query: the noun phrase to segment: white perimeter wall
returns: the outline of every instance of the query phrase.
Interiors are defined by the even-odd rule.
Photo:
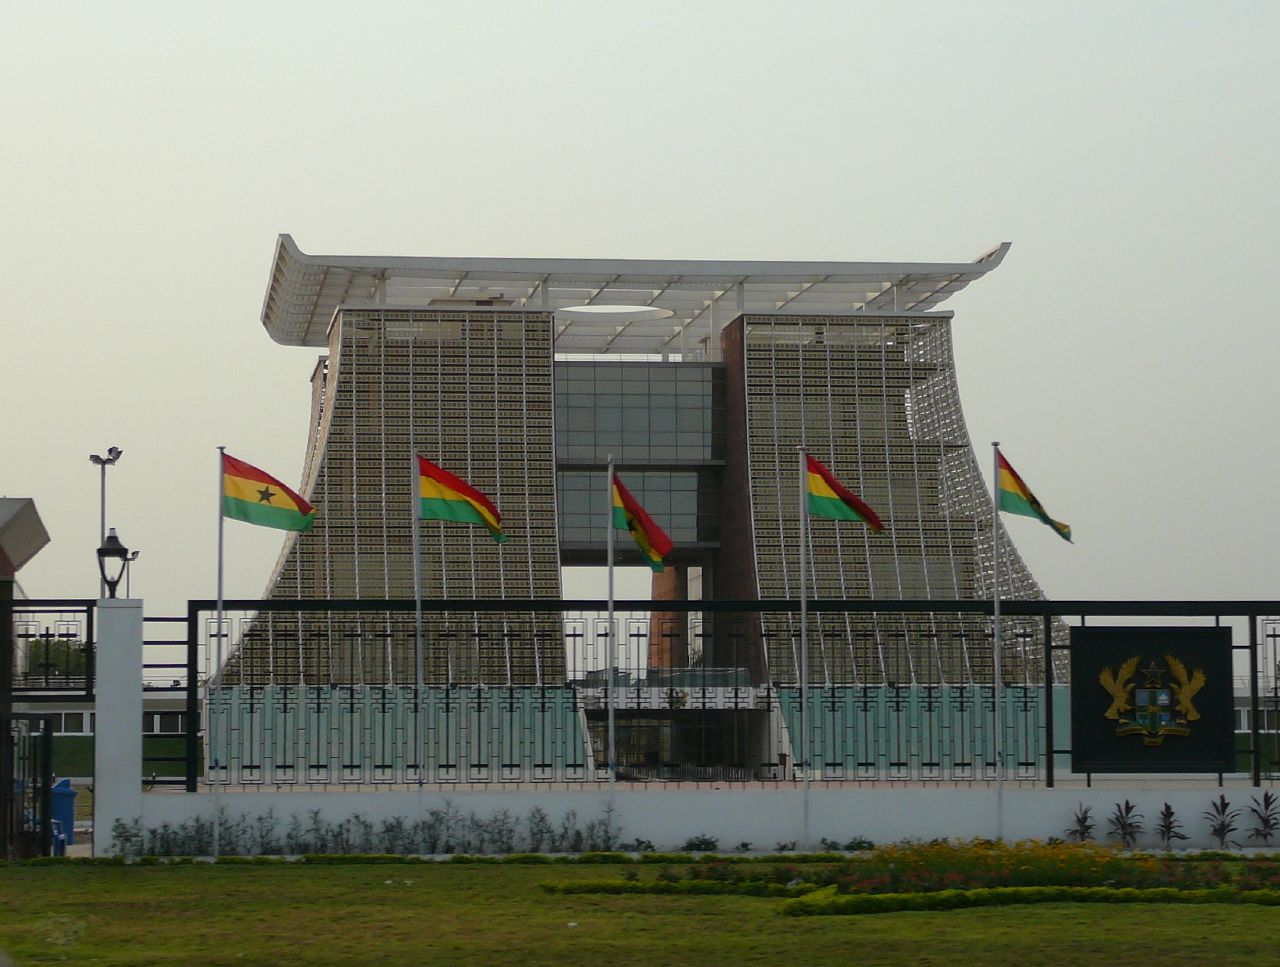
[[[567,811],[576,810],[579,826],[601,817],[611,798],[608,792],[595,786],[578,790],[440,790],[435,786],[428,791],[259,791],[211,794],[150,793],[143,797],[141,818],[144,829],[183,823],[199,816],[211,821],[219,809],[230,819],[263,816],[270,810],[283,827],[294,813],[305,821],[314,809],[329,823],[340,822],[357,813],[373,824],[396,816],[412,822],[450,801],[459,811],[485,819],[503,809],[522,820],[537,806],[556,824]],[[614,818],[621,842],[646,838],[660,850],[676,850],[693,835],[717,838],[721,851],[731,851],[744,841],[756,850],[772,851],[777,844],[795,842],[804,849],[804,794],[799,788],[736,789],[631,789],[623,786],[614,795]],[[994,786],[905,787],[852,785],[811,789],[809,807],[809,847],[816,848],[823,837],[840,843],[863,836],[878,844],[910,839],[997,837],[997,793]],[[1179,846],[1214,847],[1204,813],[1221,792],[1241,814],[1234,839],[1248,846],[1250,797],[1263,791],[1239,785],[1153,783],[1089,788],[1006,787],[1003,794],[1003,837],[1008,840],[1062,838],[1079,804],[1093,806],[1094,837],[1104,843],[1115,804],[1129,799],[1144,816],[1139,847],[1158,847],[1153,829],[1165,801],[1172,805],[1189,839]]]
[[[1129,799],[1143,815],[1145,830],[1137,845],[1157,846],[1153,830],[1164,802],[1172,804],[1192,847],[1213,847],[1204,813],[1221,792],[1241,811],[1234,839],[1249,846],[1249,802],[1263,792],[1233,778],[1225,791],[1212,782],[1131,780],[1113,776],[1089,789],[1074,777],[1055,789],[1007,782],[1001,796],[993,784],[813,784],[807,799],[801,787],[718,788],[713,784],[683,787],[586,786],[579,788],[407,789],[369,788],[263,789],[219,793],[141,792],[141,712],[142,602],[118,600],[99,602],[94,854],[111,852],[113,823],[139,821],[144,830],[179,824],[201,817],[210,822],[222,810],[229,819],[264,817],[269,811],[285,826],[296,813],[304,822],[315,809],[331,824],[359,815],[374,824],[396,816],[412,823],[449,801],[460,811],[486,820],[503,809],[521,821],[537,806],[557,825],[570,809],[577,813],[579,828],[601,817],[612,801],[619,840],[647,839],[661,850],[677,849],[696,834],[714,837],[725,852],[747,841],[757,850],[771,851],[781,842],[814,849],[823,838],[842,843],[859,836],[881,844],[907,839],[998,837],[1012,840],[1063,837],[1079,804],[1093,806],[1094,836],[1104,842],[1115,804]]]

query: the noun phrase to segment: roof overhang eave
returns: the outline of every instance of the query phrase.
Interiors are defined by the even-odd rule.
[[[608,294],[652,293],[645,303],[677,309],[676,325],[687,324],[702,314],[708,305],[740,285],[756,297],[744,299],[743,311],[765,311],[771,302],[776,306],[812,306],[814,313],[843,306],[845,311],[930,311],[952,294],[999,266],[1011,245],[1005,242],[967,263],[809,262],[719,261],[325,256],[303,254],[290,235],[278,236],[271,274],[262,306],[262,324],[274,341],[286,345],[323,346],[336,307],[401,280],[426,302],[435,297],[453,298],[464,285],[471,291],[502,291],[513,300],[513,309],[556,309],[585,302],[609,303]]]

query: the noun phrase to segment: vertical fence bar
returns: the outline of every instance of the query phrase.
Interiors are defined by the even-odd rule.
[[[1045,764],[1045,779],[1047,788],[1053,788],[1055,784],[1055,742],[1054,719],[1052,624],[1052,615],[1044,614],[1042,620],[1045,695],[1044,702],[1044,720],[1046,755]]]
[[[12,708],[16,651],[13,634],[13,581],[0,579],[0,714],[8,714]],[[0,755],[4,748],[0,745]]]
[[[185,751],[186,763],[185,789],[189,792],[197,792],[199,775],[200,721],[198,659],[199,641],[199,609],[194,602],[189,602],[187,618],[187,652],[186,733]]]
[[[38,775],[32,776],[32,780],[38,783],[39,797],[38,809],[40,829],[40,856],[49,856],[53,854],[52,768],[53,754],[53,725],[51,716],[39,717],[39,766]]]
[[[85,698],[93,701],[95,694],[96,661],[97,651],[95,633],[95,618],[96,612],[94,604],[90,603],[85,608],[86,621],[85,638]]]
[[[0,711],[0,860],[7,860],[13,857],[17,833],[14,818],[18,813],[14,793],[14,777],[16,741],[14,737],[16,722],[8,712]]]
[[[1259,615],[1249,614],[1249,664],[1251,760],[1251,780],[1254,787],[1261,786],[1261,739],[1259,727],[1260,711],[1260,700],[1258,686],[1258,649],[1257,626]]]
[[[15,650],[13,634],[13,594],[14,582],[10,580],[0,580],[0,860],[7,860],[10,856],[11,811],[10,806],[13,787],[13,744],[10,731],[14,728],[13,720],[9,718],[12,708],[15,662]]]

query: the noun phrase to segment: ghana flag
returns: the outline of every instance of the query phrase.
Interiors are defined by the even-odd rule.
[[[1053,529],[1064,539],[1071,543],[1071,528],[1067,524],[1054,520],[1047,514],[1039,501],[1026,485],[1020,476],[997,449],[999,509],[1005,512],[1035,518]]]
[[[807,463],[806,483],[808,513],[814,517],[841,520],[851,520],[863,522],[874,532],[879,532],[884,528],[880,518],[869,506],[837,480],[827,467],[810,455],[805,454]]]
[[[507,540],[501,525],[501,514],[487,497],[458,477],[418,455],[420,519],[482,524],[486,527],[495,541],[501,544]]]
[[[261,526],[294,531],[306,531],[313,525],[316,513],[313,507],[303,498],[276,478],[253,466],[223,453],[223,516]]]
[[[612,504],[613,526],[630,532],[650,568],[655,572],[662,572],[664,568],[664,559],[671,551],[674,545],[668,536],[651,518],[621,482],[615,472],[612,481]]]

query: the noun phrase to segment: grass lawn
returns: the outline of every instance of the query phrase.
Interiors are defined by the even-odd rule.
[[[92,781],[85,782],[71,784],[76,793],[74,817],[76,821],[93,821],[93,804]]]
[[[1280,946],[1280,917],[1275,909],[1252,906],[1073,905],[1064,904],[854,917],[793,918],[780,916],[778,900],[732,896],[549,895],[538,885],[551,880],[600,878],[600,867],[433,864],[327,866],[96,866],[8,867],[0,870],[0,948],[19,964],[414,964],[429,963],[582,964],[910,964],[1054,964],[1145,965],[1176,950],[1179,962],[1223,965],[1271,962]]]

